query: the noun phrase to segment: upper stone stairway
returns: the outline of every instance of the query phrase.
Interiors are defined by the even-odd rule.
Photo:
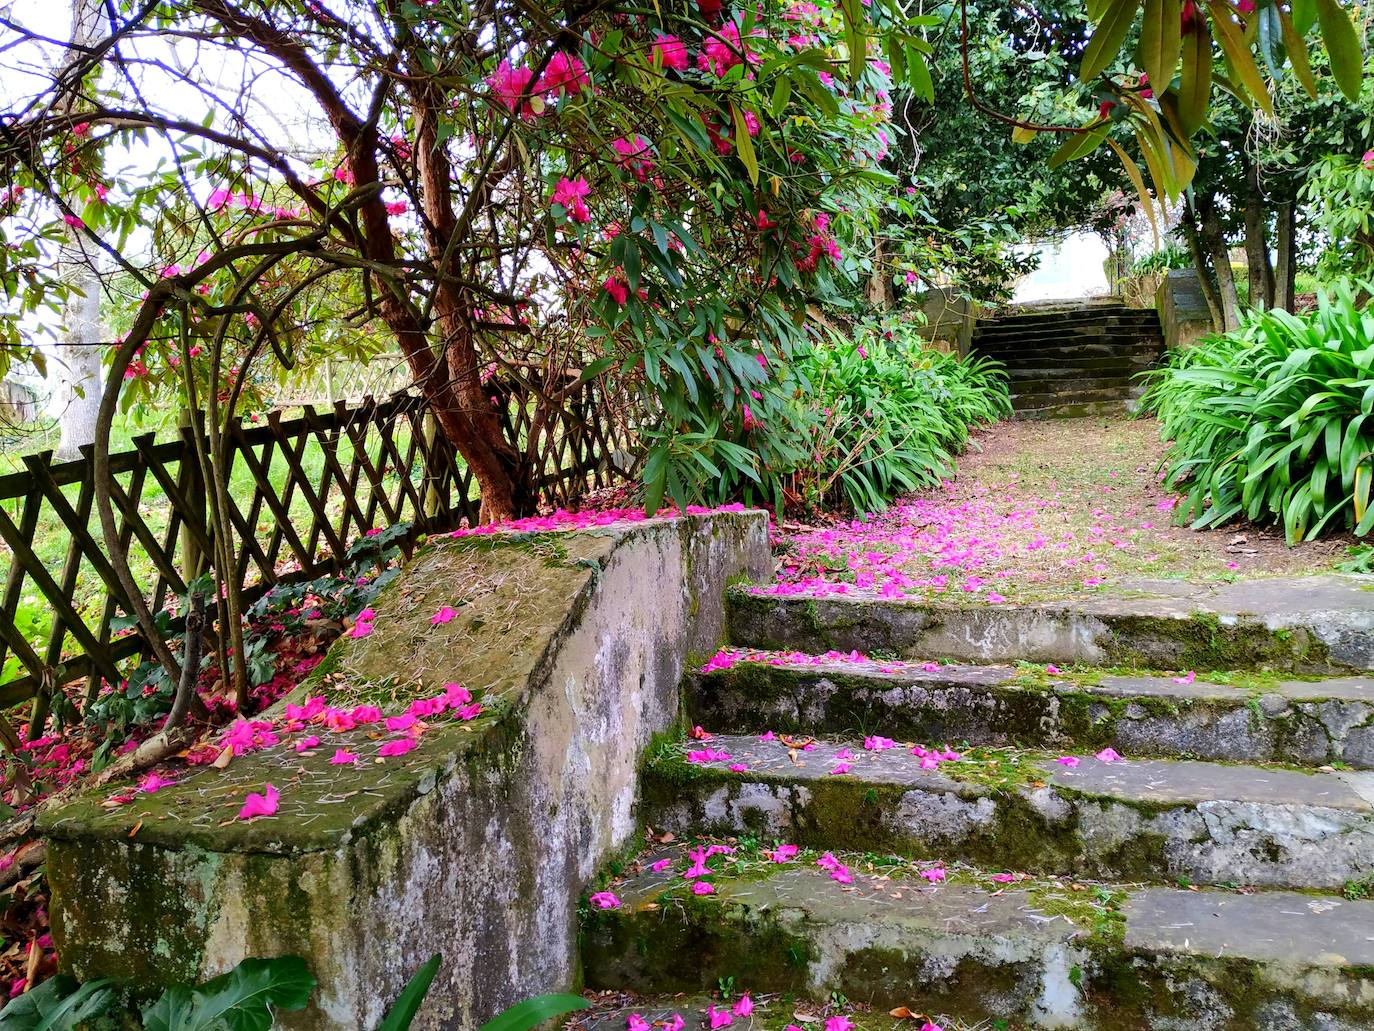
[[[1163,340],[1157,313],[1152,309],[1130,308],[1116,300],[1095,300],[1069,304],[1014,306],[991,318],[979,320],[973,336],[971,352],[1001,361],[1010,377],[1013,408],[1021,419],[1108,414],[1132,410],[1144,389],[1136,376],[1157,364],[1163,352]]]
[[[921,1028],[886,1016],[899,1006],[950,1031],[979,1027],[1241,1031],[1245,1029],[1374,1030],[1374,854],[1374,596],[1364,578],[1314,577],[1189,589],[1181,584],[1045,605],[935,605],[905,599],[780,597],[738,585],[727,596],[731,645],[682,685],[689,738],[661,746],[643,769],[639,815],[648,847],[605,882],[617,905],[589,910],[582,929],[586,986],[636,994],[575,1024],[610,1031],[707,1009],[703,996],[725,984],[768,1000],[752,1026],[783,1027],[803,1005],[809,1014],[850,1012],[858,1029]]]

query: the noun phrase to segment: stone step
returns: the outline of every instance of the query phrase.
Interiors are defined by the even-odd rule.
[[[980,334],[1036,331],[1051,328],[1094,327],[1103,325],[1149,327],[1158,330],[1159,324],[1157,313],[1150,309],[1105,308],[1091,312],[1068,312],[1007,315],[978,321],[975,332]]]
[[[1327,574],[1301,577],[1272,577],[1210,583],[1129,578],[1095,593],[1080,589],[1071,599],[995,604],[964,600],[894,600],[857,592],[819,597],[774,593],[778,588],[732,587],[727,594],[728,640],[736,646],[817,653],[835,650],[924,659],[935,657],[977,663],[1019,662],[1120,666],[1144,669],[1221,670],[1268,669],[1321,673],[1374,670],[1374,577]]]
[[[974,343],[972,353],[1004,361],[1043,358],[1047,360],[1069,360],[1093,358],[1122,358],[1131,357],[1156,359],[1163,355],[1163,346],[1155,341],[1132,342],[1111,342],[1096,341],[1074,344],[1046,343],[1042,345],[1023,347],[993,348]]]
[[[1091,1031],[1131,1029],[1313,1029],[1364,1031],[1374,1028],[1374,903],[1288,892],[1237,893],[1031,880],[997,883],[985,872],[946,868],[946,881],[929,884],[916,866],[845,853],[835,857],[850,883],[841,883],[806,852],[783,864],[742,852],[711,857],[711,894],[696,895],[682,875],[691,863],[683,846],[646,853],[627,879],[611,886],[617,908],[591,909],[583,924],[582,955],[586,985],[662,993],[711,991],[729,977],[736,991],[789,993],[791,998],[858,1000],[883,1014],[892,1006],[959,1021],[958,1026],[1069,1027]]]
[[[707,835],[779,840],[817,849],[852,849],[1045,873],[1070,871],[1078,876],[1117,880],[1336,889],[1374,875],[1374,772],[1322,772],[1168,759],[1101,760],[1091,753],[1072,755],[999,749],[948,750],[948,742],[928,741],[912,749],[909,741],[869,752],[862,739],[808,739],[810,749],[798,748],[798,739],[721,734],[663,751],[645,770],[640,814],[648,826],[683,837]],[[702,754],[729,757],[694,764]]]
[[[1118,418],[1130,416],[1139,410],[1139,398],[1129,398],[1116,400],[1063,403],[1043,406],[1021,407],[1014,410],[1013,419],[1020,421],[1032,421],[1057,419]]]
[[[684,703],[691,722],[732,732],[831,735],[876,733],[897,739],[1096,750],[1109,746],[1125,754],[1259,763],[1282,762],[1315,766],[1337,763],[1358,769],[1374,769],[1374,676],[1305,680],[1241,676],[1237,687],[1179,675],[1115,675],[1100,671],[1047,672],[1043,667],[986,666],[867,660],[746,650],[723,652],[715,661],[729,666],[684,680]]]
[[[1073,378],[1082,375],[1128,375],[1134,377],[1154,367],[1149,356],[1133,357],[1081,357],[1077,359],[1018,359],[1013,362],[1003,362],[1002,366],[1011,379],[1026,377],[1037,379]]]
[[[1062,399],[1070,403],[1080,400],[1111,400],[1133,396],[1131,392],[1139,388],[1142,392],[1145,386],[1129,374],[1107,377],[1082,375],[1072,378],[1042,378],[1027,372],[1025,376],[1011,378],[1010,383],[1011,398],[1014,404],[1018,401],[1027,406],[1034,407],[1042,406],[1046,400]]]
[[[997,353],[1010,353],[1047,347],[1090,346],[1090,345],[1120,347],[1151,346],[1162,347],[1162,337],[1157,328],[1107,325],[1096,326],[1056,328],[1032,331],[987,332],[975,334],[971,339],[975,350]]]

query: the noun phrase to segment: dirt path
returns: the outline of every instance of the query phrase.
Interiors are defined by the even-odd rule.
[[[1349,540],[1324,541],[1289,549],[1278,531],[1244,526],[1201,532],[1173,525],[1175,498],[1160,483],[1163,449],[1153,420],[1095,419],[1002,423],[978,435],[960,463],[957,477],[942,488],[903,500],[875,518],[789,534],[789,559],[780,575],[779,592],[828,593],[845,584],[897,598],[956,591],[993,603],[1063,595],[1142,577],[1213,580],[1262,575],[1292,575],[1326,570],[1346,555]]]

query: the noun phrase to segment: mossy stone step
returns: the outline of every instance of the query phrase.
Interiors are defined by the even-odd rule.
[[[884,599],[858,592],[815,598],[736,586],[727,595],[729,641],[739,646],[820,653],[834,649],[924,658],[934,656],[977,663],[1029,662],[1194,670],[1278,669],[1307,674],[1374,670],[1374,578],[1333,575],[1274,577],[1210,583],[1130,578],[1098,592],[1080,591],[1070,598],[993,605],[974,601]]]
[[[647,855],[640,871],[613,887],[620,908],[590,911],[583,925],[583,965],[587,986],[669,993],[707,991],[731,977],[737,990],[786,992],[822,1001],[834,991],[883,1011],[894,1005],[968,1021],[998,1020],[1021,1026],[1108,1029],[1365,1029],[1374,1028],[1374,904],[1277,891],[1248,895],[1184,890],[1026,881],[1002,886],[985,874],[950,869],[946,883],[928,884],[908,865],[884,865],[861,856],[839,855],[853,881],[840,884],[809,855],[781,865],[714,857],[711,895],[692,894],[683,849]],[[674,861],[657,873],[647,863],[661,857]]]
[[[1125,754],[1319,766],[1338,762],[1359,769],[1374,769],[1374,677],[1358,676],[1308,681],[1241,675],[1236,686],[1171,675],[1115,675],[1105,672],[1047,673],[1043,667],[947,665],[894,661],[848,661],[766,652],[741,652],[733,666],[684,680],[684,699],[691,722],[735,733],[783,732],[828,735],[879,733],[902,739],[1090,749],[1111,746]]]
[[[647,825],[682,836],[750,836],[764,841],[781,840],[820,849],[852,848],[1046,873],[1060,871],[1107,879],[1336,889],[1374,874],[1374,772],[1326,773],[1181,760],[1100,760],[1092,755],[1062,757],[1075,766],[1061,765],[1056,754],[977,749],[927,770],[906,744],[868,752],[860,740],[822,740],[803,752],[795,741],[720,734],[711,740],[664,751],[645,770],[641,808]],[[708,748],[729,758],[694,765],[686,755]]]

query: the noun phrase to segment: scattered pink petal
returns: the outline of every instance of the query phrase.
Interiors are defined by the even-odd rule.
[[[378,756],[389,757],[403,755],[419,746],[413,738],[402,738],[385,742],[378,750]]]
[[[791,844],[782,844],[770,852],[766,853],[773,863],[781,863],[789,861],[793,859],[797,856],[799,850],[798,846]]]
[[[138,791],[145,793],[154,793],[162,788],[177,784],[178,780],[163,777],[155,772],[148,772],[137,784]]]
[[[1078,766],[1082,762],[1080,758],[1073,756],[1061,756],[1055,760],[1059,764],[1070,768]]]
[[[660,873],[669,868],[674,861],[670,858],[667,858],[656,861],[651,864],[651,868],[655,873]]]
[[[734,1015],[745,1018],[749,1017],[753,1013],[754,1006],[749,995],[745,994],[738,999],[732,1009]]]
[[[263,794],[249,792],[238,814],[238,820],[249,820],[275,814],[278,810],[280,793],[272,784],[267,783]]]
[[[432,625],[440,625],[450,623],[458,614],[458,610],[450,606],[442,606],[431,618]]]
[[[942,867],[934,867],[929,869],[920,871],[918,875],[933,884],[940,883],[946,880],[946,870]]]
[[[318,747],[322,741],[318,736],[310,735],[298,740],[295,747],[298,752],[303,752]]]
[[[621,906],[621,900],[612,892],[608,891],[600,891],[592,894],[589,898],[589,902],[594,906],[602,910],[617,909]]]
[[[713,894],[715,890],[713,886],[710,882],[703,880],[696,880],[691,887],[694,894],[700,896]]]
[[[1123,761],[1123,757],[1112,748],[1108,747],[1095,754],[1095,758],[1104,763],[1113,763]]]
[[[330,764],[335,765],[357,765],[361,760],[357,755],[343,748],[338,748],[330,760]]]
[[[1053,664],[1048,664],[1045,668],[1046,674],[1056,675],[1062,672],[1059,667]]]
[[[1172,678],[1173,682],[1177,684],[1190,684],[1196,681],[1196,675],[1195,671],[1189,671],[1182,676]]]

